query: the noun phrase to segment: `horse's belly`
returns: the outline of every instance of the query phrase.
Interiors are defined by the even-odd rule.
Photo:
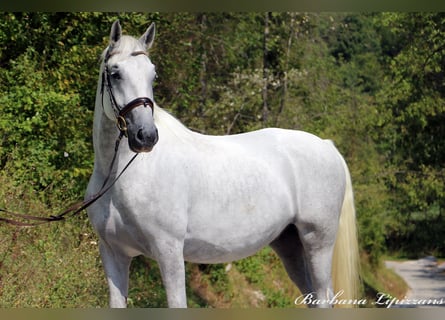
[[[262,248],[270,244],[292,220],[291,214],[264,213],[263,215],[254,215],[254,217],[243,216],[243,214],[239,214],[237,219],[228,215],[225,220],[223,217],[210,219],[205,221],[195,228],[190,228],[194,232],[189,232],[186,236],[184,243],[184,260],[197,263],[223,263],[238,260],[254,254]]]
[[[223,244],[213,241],[207,241],[203,239],[193,238],[186,239],[184,243],[184,260],[195,263],[223,263],[238,260],[252,255],[270,243],[275,237],[270,237],[249,245]]]
[[[185,239],[184,246],[184,260],[195,263],[221,263],[240,259],[243,257],[238,257],[230,248],[224,247],[219,245],[202,239],[196,238]]]

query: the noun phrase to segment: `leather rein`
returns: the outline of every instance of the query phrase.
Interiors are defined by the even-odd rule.
[[[113,109],[116,117],[116,124],[120,132],[116,140],[114,154],[109,169],[108,173],[99,191],[88,198],[75,203],[63,211],[56,215],[51,215],[47,217],[43,217],[19,213],[0,208],[0,212],[10,217],[0,217],[0,222],[18,226],[35,226],[63,220],[67,217],[71,217],[76,215],[91,205],[104,195],[117,181],[135,159],[139,153],[135,154],[121,171],[114,179],[109,182],[119,148],[120,142],[124,136],[127,137],[127,126],[125,116],[131,111],[139,106],[150,107],[153,114],[154,110],[154,103],[149,97],[140,97],[133,100],[121,108],[117,103],[114,95],[110,77],[110,73],[107,64],[108,59],[113,54],[107,53],[104,60],[105,66],[102,76],[101,90],[102,102],[102,107],[104,108],[103,104],[104,92],[104,87],[106,87],[110,100]],[[141,55],[141,52],[136,53]],[[132,56],[137,55],[132,53]]]

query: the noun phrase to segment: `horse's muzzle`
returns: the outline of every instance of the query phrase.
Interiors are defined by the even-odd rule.
[[[149,128],[147,127],[141,127],[135,130],[131,130],[131,128],[129,128],[128,136],[128,140],[129,146],[132,151],[137,153],[144,152],[150,152],[157,143],[159,138],[158,136],[158,132],[157,128],[153,126]]]

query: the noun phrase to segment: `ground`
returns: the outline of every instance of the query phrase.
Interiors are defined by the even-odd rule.
[[[386,261],[385,263],[388,268],[392,269],[404,279],[410,288],[406,295],[406,300],[410,300],[411,303],[405,303],[402,301],[393,305],[395,307],[425,307],[423,306],[433,307],[438,305],[439,303],[441,307],[445,307],[445,263],[438,264],[436,259],[433,257],[426,257],[418,260],[398,261]]]

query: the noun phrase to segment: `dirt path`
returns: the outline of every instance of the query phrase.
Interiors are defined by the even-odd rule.
[[[401,301],[394,303],[393,307],[445,307],[445,264],[438,265],[434,257],[427,257],[422,259],[405,261],[404,262],[386,261],[385,263],[388,268],[392,269],[404,279],[410,288],[406,296],[405,301]]]

